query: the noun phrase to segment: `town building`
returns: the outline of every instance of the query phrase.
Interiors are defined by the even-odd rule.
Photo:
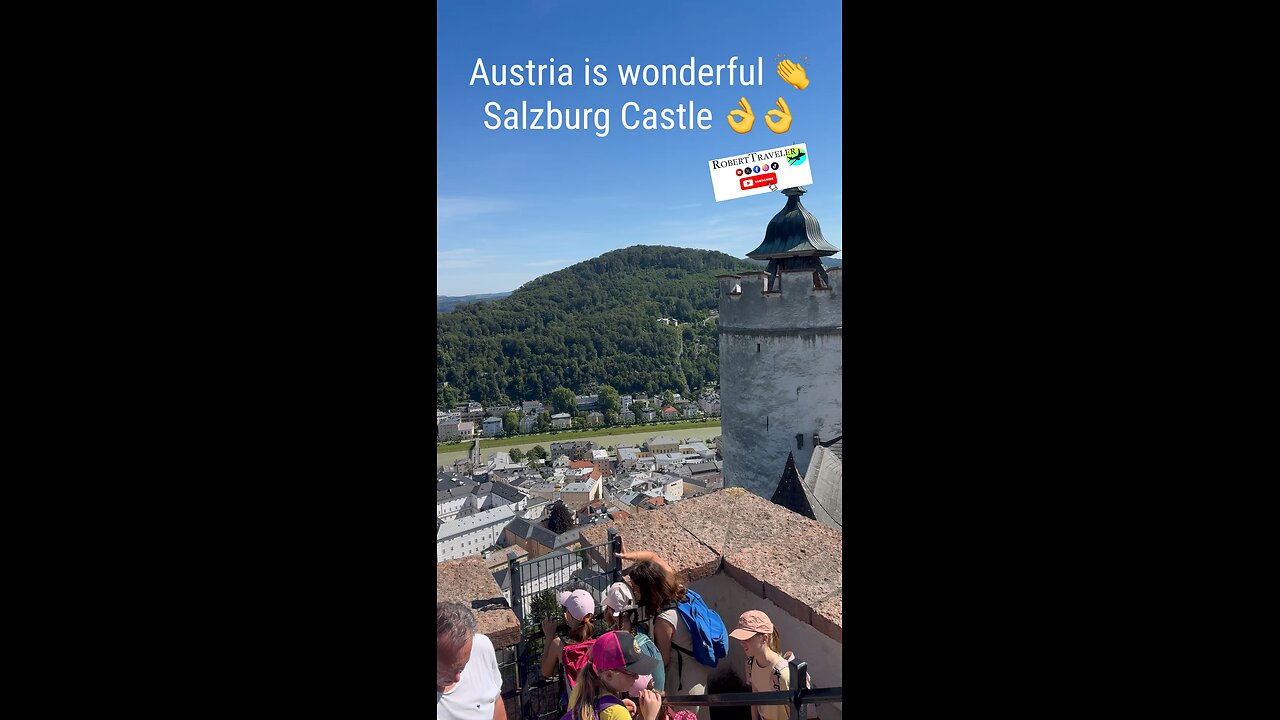
[[[460,439],[459,427],[460,421],[458,415],[450,415],[438,421],[437,430],[437,438],[438,442],[445,442],[454,441]]]
[[[646,443],[646,448],[649,453],[661,453],[678,452],[680,444],[679,441],[672,437],[664,435],[659,435],[648,439]]]
[[[572,528],[563,533],[557,534],[544,527],[542,523],[520,518],[515,518],[509,522],[503,530],[500,542],[502,546],[518,545],[528,551],[531,558],[537,558],[554,551],[574,547],[579,542],[579,531]]]
[[[570,427],[572,420],[571,416],[567,413],[558,413],[551,416],[551,423],[553,427],[560,428],[565,428]]]
[[[552,442],[549,451],[549,456],[552,460],[561,456],[567,456],[573,461],[591,461],[593,451],[599,449],[599,445],[589,440],[576,440],[574,441]]]
[[[487,417],[483,420],[482,427],[482,432],[485,437],[494,437],[502,433],[503,427],[503,421],[497,417]]]
[[[560,500],[571,510],[575,510],[589,503],[602,497],[602,483],[600,478],[596,477],[564,485],[560,491]]]
[[[599,471],[601,475],[611,475],[614,471],[614,462],[607,450],[597,449],[592,451],[591,463],[595,469]]]
[[[457,517],[451,520],[437,520],[437,562],[478,554],[497,543],[505,527],[516,518],[522,508],[512,504],[507,504],[479,511],[469,515]]]

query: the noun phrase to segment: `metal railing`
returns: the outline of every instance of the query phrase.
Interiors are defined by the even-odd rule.
[[[621,559],[616,556],[621,550],[621,540],[615,528],[608,528],[608,541],[598,545],[577,548],[573,551],[547,559],[537,558],[516,562],[514,551],[507,554],[511,598],[510,603],[520,625],[520,639],[507,661],[498,663],[503,676],[504,699],[518,699],[519,717],[525,720],[540,720],[546,718],[559,718],[563,713],[561,702],[562,675],[558,674],[548,678],[541,677],[541,658],[545,648],[545,639],[537,618],[550,608],[541,607],[534,598],[539,594],[582,587],[595,590],[594,595],[601,596],[608,585],[621,579]],[[546,614],[556,620],[558,630],[567,629],[560,614]],[[596,636],[607,630],[603,621],[593,624]]]
[[[792,660],[790,664],[792,689],[784,691],[723,693],[711,693],[700,695],[668,695],[662,699],[670,706],[695,706],[722,707],[768,705],[790,705],[793,709],[792,720],[805,720],[808,705],[814,704],[842,702],[842,688],[808,688],[807,663]]]

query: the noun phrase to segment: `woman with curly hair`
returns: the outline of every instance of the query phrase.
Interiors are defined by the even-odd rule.
[[[635,561],[634,565],[624,571],[624,578],[633,590],[636,602],[646,610],[646,617],[653,618],[650,630],[663,659],[666,682],[666,693],[670,695],[706,695],[709,668],[696,660],[692,654],[692,635],[680,618],[675,605],[688,599],[683,584],[678,583],[674,571],[658,554],[650,551],[618,552],[618,558]],[[688,707],[700,720],[709,720],[709,706]]]

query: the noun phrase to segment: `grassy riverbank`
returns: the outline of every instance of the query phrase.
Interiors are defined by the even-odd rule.
[[[720,426],[720,418],[713,418],[702,421],[657,422],[643,425],[634,425],[578,430],[565,430],[540,434],[515,436],[492,439],[481,439],[481,450],[528,444],[541,444],[611,436],[628,435],[652,431],[652,435],[687,429],[703,429]],[[466,450],[473,441],[461,441],[457,442],[437,444],[437,454]]]

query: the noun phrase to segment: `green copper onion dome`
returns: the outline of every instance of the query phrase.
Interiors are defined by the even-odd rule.
[[[768,224],[763,242],[754,250],[746,255],[750,258],[764,260],[790,257],[823,256],[833,255],[840,251],[824,239],[817,220],[800,202],[800,196],[806,192],[803,188],[796,187],[781,191],[788,199],[785,206]]]

